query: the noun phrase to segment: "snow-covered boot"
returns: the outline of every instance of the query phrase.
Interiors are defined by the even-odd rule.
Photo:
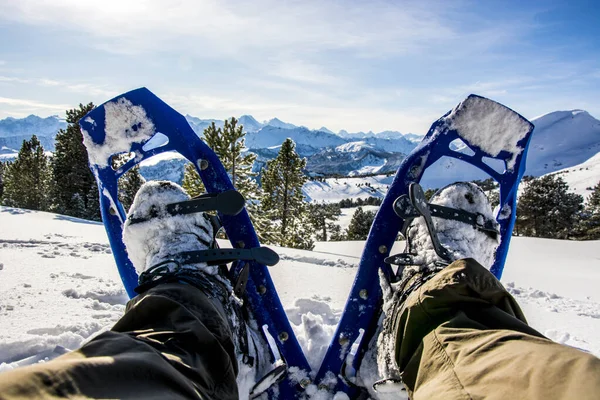
[[[224,264],[230,261],[225,256],[252,250],[219,249],[215,236],[220,226],[218,219],[203,212],[198,212],[198,199],[191,200],[187,193],[177,184],[167,181],[151,181],[144,184],[137,193],[123,228],[123,240],[130,258],[139,276],[139,287],[135,290],[141,293],[161,283],[172,282],[185,282],[198,288],[211,299],[219,301],[223,307],[232,332],[240,369],[238,376],[238,384],[242,398],[248,393],[252,394],[252,383],[271,368],[266,352],[267,346],[256,330],[251,328],[250,317],[242,302],[235,294]],[[258,248],[256,254],[269,256],[272,251],[265,248]],[[199,200],[213,200],[208,194]]]
[[[464,258],[473,258],[489,270],[493,262],[496,249],[499,243],[499,228],[486,195],[478,186],[472,183],[459,182],[446,186],[435,193],[427,204],[421,187],[417,183],[410,186],[409,195],[398,198],[394,204],[394,210],[405,222],[402,232],[406,240],[405,252],[386,258],[387,263],[399,265],[394,282],[390,282],[381,274],[380,279],[384,297],[383,318],[375,349],[371,359],[376,362],[380,377],[386,378],[374,384],[374,388],[380,392],[391,391],[396,393],[402,389],[397,368],[394,361],[396,328],[394,324],[394,317],[410,294],[420,287],[453,261]]]

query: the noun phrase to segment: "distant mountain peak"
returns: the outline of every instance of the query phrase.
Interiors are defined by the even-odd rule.
[[[322,126],[322,127],[318,129],[318,131],[323,132],[329,133],[331,134],[335,134],[335,133],[324,126]]]
[[[284,122],[277,118],[272,118],[272,119],[268,121],[266,125],[267,125],[283,129],[293,129],[297,128],[297,126],[293,124]]]

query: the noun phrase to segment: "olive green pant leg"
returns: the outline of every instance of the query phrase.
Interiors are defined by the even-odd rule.
[[[29,366],[0,374],[0,399],[54,399],[61,398],[84,399],[88,398],[121,399],[238,399],[236,382],[237,362],[229,326],[220,303],[207,298],[201,291],[190,285],[178,284],[164,284],[156,287],[130,301],[126,313],[111,330],[98,336],[76,351],[69,353],[47,363]]]
[[[523,399],[600,399],[600,359],[577,349],[553,342],[526,324],[525,318],[517,303],[492,274],[471,258],[454,262],[410,295],[393,321],[396,332],[395,358],[410,396],[414,399],[498,399],[502,400]]]

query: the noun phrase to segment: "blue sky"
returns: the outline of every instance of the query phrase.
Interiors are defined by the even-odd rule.
[[[404,132],[425,133],[432,122],[469,94],[476,93],[501,102],[530,118],[552,111],[581,108],[600,119],[600,5],[597,1],[429,1],[368,1],[256,0],[243,2],[226,0],[102,0],[0,0],[0,117],[63,114],[65,109],[90,101],[99,104],[125,91],[144,85],[181,112],[204,118],[222,118],[250,113],[260,120],[275,118],[312,128],[325,126],[333,130],[366,131],[398,130]]]

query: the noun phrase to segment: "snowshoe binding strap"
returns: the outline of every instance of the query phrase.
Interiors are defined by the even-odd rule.
[[[421,186],[417,183],[411,183],[409,187],[409,196],[411,204],[424,220],[431,238],[433,247],[437,255],[444,261],[451,262],[452,258],[449,252],[440,242],[437,236],[428,204]]]
[[[439,205],[427,203],[426,204],[432,217],[435,217],[462,222],[494,236],[499,234],[499,229],[498,224],[494,219],[486,218],[482,213],[472,213],[467,211]],[[404,220],[416,218],[422,215],[413,204],[409,196],[403,195],[396,199],[393,206],[395,214]],[[420,185],[413,183],[413,185]]]
[[[192,213],[210,211],[217,211],[226,215],[236,215],[240,213],[244,207],[245,203],[244,197],[238,192],[234,190],[230,190],[219,193],[206,193],[193,198],[194,199],[167,205],[167,211],[172,215],[188,214]]]
[[[270,352],[273,360],[272,367],[263,377],[258,380],[249,393],[249,399],[255,399],[274,385],[284,379],[288,373],[288,364],[279,349],[275,340],[271,334],[267,325],[263,325],[262,329]]]
[[[216,265],[222,263],[227,263],[238,260],[255,261],[260,264],[271,266],[276,265],[279,261],[279,255],[268,247],[258,247],[249,249],[235,249],[231,248],[219,249],[217,248],[213,249],[185,252],[180,253],[175,257],[179,263],[184,264],[206,263],[210,265]]]
[[[233,189],[219,193],[209,193],[203,194],[192,199],[180,202],[168,204],[166,208],[167,213],[173,216],[200,212],[217,211],[226,215],[237,215],[244,209],[245,200],[241,194]],[[130,224],[143,223],[159,216],[157,209],[152,209],[148,217],[140,218],[129,218]]]
[[[499,225],[495,220],[487,218],[482,213],[473,213],[463,210],[427,203],[422,187],[417,183],[412,182],[409,187],[409,195],[402,195],[395,200],[393,205],[394,213],[405,221],[403,229],[403,234],[413,218],[423,217],[431,239],[433,247],[436,253],[441,259],[438,263],[440,265],[446,264],[452,261],[450,253],[440,242],[438,238],[433,224],[432,217],[437,217],[445,219],[458,221],[470,225],[479,230],[492,237],[496,237],[500,234],[499,229]],[[409,253],[401,253],[387,257],[384,261],[389,264],[400,265],[412,265],[413,261],[414,255]]]

